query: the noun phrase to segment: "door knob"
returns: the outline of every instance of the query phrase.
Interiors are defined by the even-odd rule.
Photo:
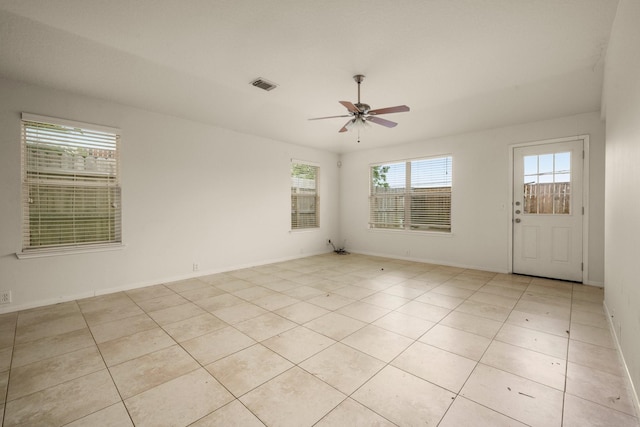
[[[520,210],[516,210],[515,213],[515,214],[519,214],[522,212]]]
[[[521,219],[520,218],[516,218],[515,221],[516,223],[520,223],[521,221]]]

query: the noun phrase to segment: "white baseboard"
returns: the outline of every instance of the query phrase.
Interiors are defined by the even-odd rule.
[[[629,389],[634,406],[635,406],[636,416],[640,417],[640,401],[638,393],[636,388],[634,384],[630,373],[623,353],[620,344],[618,335],[610,313],[605,301],[603,305],[608,321],[609,326],[616,346],[619,357],[622,364]]]

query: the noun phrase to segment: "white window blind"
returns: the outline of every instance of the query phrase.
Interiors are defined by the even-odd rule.
[[[72,248],[121,243],[121,192],[118,173],[119,167],[119,135],[117,130],[27,114],[22,115],[22,158],[23,252],[41,249]]]
[[[319,227],[319,204],[318,185],[319,167],[309,164],[300,162],[292,161],[291,168],[291,230]]]
[[[377,228],[437,231],[451,232],[452,157],[447,156],[375,165],[370,167],[370,228]]]

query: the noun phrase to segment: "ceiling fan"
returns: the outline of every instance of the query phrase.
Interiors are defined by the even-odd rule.
[[[365,76],[360,74],[353,76],[358,86],[358,100],[356,104],[346,101],[338,101],[348,110],[349,114],[314,118],[308,120],[319,120],[333,118],[350,117],[349,121],[338,131],[345,132],[353,128],[358,128],[363,127],[371,122],[390,128],[396,127],[398,123],[378,117],[380,115],[393,113],[406,112],[411,109],[405,105],[375,109],[372,110],[368,104],[361,103],[360,98],[360,86]]]

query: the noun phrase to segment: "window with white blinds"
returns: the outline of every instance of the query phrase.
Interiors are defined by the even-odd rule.
[[[373,165],[370,168],[370,219],[369,223],[371,228],[436,231],[451,232],[452,156],[444,156]]]
[[[296,161],[292,161],[291,166],[291,230],[319,227],[319,204],[318,185],[319,167],[311,164]]]
[[[119,179],[119,130],[23,113],[22,118],[22,162],[23,252],[51,249],[70,249],[117,244],[121,243],[121,191]]]

